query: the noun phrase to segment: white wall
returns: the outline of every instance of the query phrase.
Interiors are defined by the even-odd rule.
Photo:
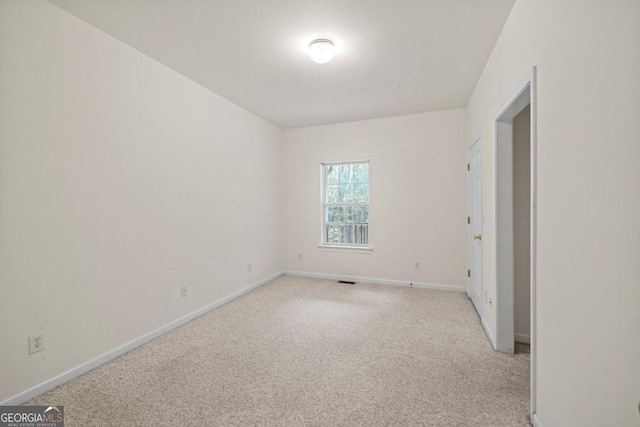
[[[282,131],[43,0],[0,2],[0,343],[0,401],[7,398],[281,270],[281,207]],[[27,336],[45,331],[46,351],[28,356]],[[189,297],[179,298],[179,285],[188,284]],[[247,263],[253,263],[253,273],[247,273]]]
[[[486,219],[484,234],[484,286],[495,297],[493,206],[494,131],[493,122],[498,109],[534,64],[538,66],[538,151],[538,201],[537,292],[538,370],[537,413],[542,426],[570,426],[635,425],[639,422],[638,403],[640,399],[640,288],[637,270],[640,263],[640,229],[635,226],[640,215],[640,120],[640,3],[608,1],[517,1],[468,105],[470,137],[482,136],[484,141],[484,207]],[[486,303],[483,316],[493,331],[495,311]]]
[[[314,127],[285,130],[285,182],[286,208],[285,269],[298,271],[461,286],[466,285],[466,161],[467,119],[465,109]],[[370,158],[370,242],[374,249],[371,254],[337,252],[318,249],[321,238],[321,162],[363,160]],[[415,270],[415,261],[420,263],[421,269]],[[301,253],[301,262],[296,256]]]
[[[531,204],[530,197],[530,165],[531,161],[530,150],[530,107],[527,107],[513,119],[513,204],[514,220],[513,224],[514,230],[514,330],[517,342],[529,342],[530,330],[530,227],[530,208]]]

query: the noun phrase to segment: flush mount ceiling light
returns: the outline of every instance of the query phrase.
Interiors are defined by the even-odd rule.
[[[309,47],[309,53],[310,57],[314,62],[319,63],[325,63],[330,61],[334,57],[335,53],[335,47],[334,43],[330,40],[325,38],[317,39],[310,42]]]

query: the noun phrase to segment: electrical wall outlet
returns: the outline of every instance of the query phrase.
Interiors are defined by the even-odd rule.
[[[301,261],[302,259],[302,254],[300,253],[298,253],[298,260]]]
[[[188,286],[184,285],[180,287],[180,293],[181,297],[187,297],[187,287]]]
[[[247,270],[250,274],[252,271],[252,265],[250,264],[248,264]]]
[[[29,336],[29,354],[33,354],[44,350],[45,348],[44,337],[44,333],[40,333],[35,335]]]
[[[416,261],[415,264],[415,269],[418,270],[420,269],[420,263]]]

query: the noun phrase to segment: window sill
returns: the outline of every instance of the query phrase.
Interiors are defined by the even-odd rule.
[[[373,251],[373,247],[369,246],[346,246],[321,244],[317,247],[324,251],[342,252],[351,253],[358,253],[369,254]]]

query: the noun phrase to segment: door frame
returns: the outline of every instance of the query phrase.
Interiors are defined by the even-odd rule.
[[[473,267],[471,262],[472,258],[473,243],[472,234],[470,227],[467,227],[467,268],[475,277],[479,277],[480,283],[480,300],[478,306],[477,306],[472,302],[481,320],[482,319],[484,308],[484,286],[482,268],[483,259],[482,248],[480,256],[480,271],[473,271]],[[479,144],[479,153],[480,173],[479,177],[480,181],[480,197],[479,202],[481,205],[481,213],[482,211],[482,195],[483,191],[482,186],[483,178],[482,173],[483,169],[482,162],[482,144],[481,137],[477,136],[468,146],[467,151],[467,164],[470,164],[470,159],[469,154],[472,148],[477,144]],[[469,219],[472,215],[471,208],[472,202],[471,193],[472,191],[470,174],[467,172],[467,214]],[[467,285],[467,295],[471,300],[471,292],[472,284],[470,276],[468,276]],[[482,225],[483,223],[484,213],[480,219]]]
[[[513,198],[513,118],[530,104],[530,152],[531,158],[530,187],[531,191],[530,208],[531,219],[530,232],[530,359],[530,413],[533,421],[536,417],[537,355],[537,334],[536,321],[537,317],[536,284],[537,186],[537,113],[536,84],[536,67],[534,66],[506,100],[496,115],[494,121],[494,189],[495,205],[494,250],[496,290],[495,301],[495,349],[501,352],[514,353],[514,313]]]

